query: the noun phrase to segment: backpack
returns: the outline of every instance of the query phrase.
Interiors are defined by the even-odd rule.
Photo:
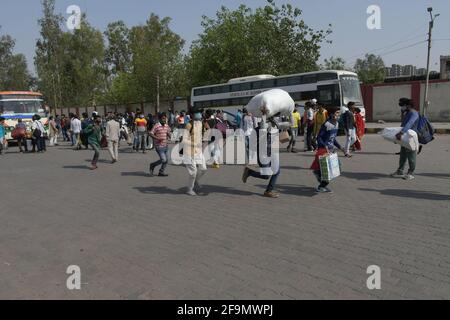
[[[426,116],[424,116],[420,115],[419,118],[417,127],[418,139],[420,144],[425,145],[434,140],[434,132],[435,132],[434,128]]]

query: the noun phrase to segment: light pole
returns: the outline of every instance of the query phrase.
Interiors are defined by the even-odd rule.
[[[429,89],[430,67],[430,59],[432,40],[432,30],[434,26],[434,23],[435,19],[441,14],[432,15],[433,8],[431,7],[430,6],[427,10],[430,14],[431,19],[429,23],[428,44],[427,65],[427,71],[426,82],[424,100],[423,110],[423,114],[425,117],[429,104],[428,96],[429,94]]]

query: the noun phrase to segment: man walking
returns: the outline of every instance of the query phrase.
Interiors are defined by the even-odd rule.
[[[119,146],[120,128],[120,124],[116,120],[114,117],[111,117],[109,121],[107,122],[106,127],[105,134],[108,144],[108,150],[111,156],[113,164],[117,162],[119,157]]]
[[[161,165],[159,173],[159,177],[165,177],[169,176],[165,172],[168,161],[168,150],[169,152],[168,141],[171,136],[171,129],[167,122],[167,116],[165,113],[161,113],[158,117],[159,119],[159,123],[155,124],[149,134],[153,138],[156,151],[160,159],[150,165],[150,175],[152,176],[154,175],[154,171],[157,166]]]
[[[349,158],[352,157],[350,153],[350,149],[356,141],[356,130],[354,114],[355,104],[354,102],[349,102],[347,106],[347,109],[343,115],[343,123],[346,135],[345,156]]]
[[[183,148],[184,160],[189,176],[188,189],[187,194],[191,196],[195,196],[198,194],[194,191],[195,187],[198,191],[201,187],[199,183],[200,179],[204,176],[207,170],[206,161],[203,152],[203,138],[204,128],[202,120],[203,118],[201,112],[196,112],[194,115],[193,121],[187,124],[184,136],[183,137]]]
[[[74,114],[71,121],[70,126],[70,130],[72,134],[72,146],[76,147],[73,149],[77,150],[80,150],[81,148],[80,134],[82,129],[81,122],[78,118],[78,116]]]
[[[399,167],[397,171],[390,176],[397,178],[402,178],[405,180],[411,180],[415,179],[414,174],[415,168],[416,168],[417,150],[410,150],[402,146],[400,153]],[[401,127],[403,128],[396,136],[397,140],[401,140],[403,135],[410,130],[416,131],[417,133],[417,128],[419,120],[419,114],[414,108],[413,101],[407,98],[401,98],[399,101],[399,105],[401,108],[404,115]],[[407,160],[409,164],[409,168],[408,173],[404,176],[404,171]]]
[[[287,152],[297,153],[297,152],[295,148],[297,135],[298,135],[298,131],[299,125],[301,122],[301,116],[297,109],[298,108],[295,108],[291,116],[291,128],[290,133],[291,139],[287,148]]]

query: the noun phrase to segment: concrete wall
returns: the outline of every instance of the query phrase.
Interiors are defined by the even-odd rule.
[[[442,82],[440,83],[431,83],[429,87],[429,97],[430,105],[427,111],[427,115],[432,121],[437,122],[450,122],[450,82]],[[423,101],[425,92],[425,86],[423,83],[421,86],[421,101]]]
[[[401,97],[411,98],[411,85],[398,85],[396,86],[386,86],[374,87],[373,98],[373,121],[377,122],[378,120],[389,121],[399,121],[401,116],[400,109],[398,102]]]
[[[380,120],[391,122],[398,122],[400,119],[400,109],[398,106],[398,100],[403,97],[409,98],[413,100],[417,109],[422,108],[424,99],[425,89],[425,83],[413,82],[386,84],[362,85],[364,99],[364,103],[366,107],[366,118],[371,122],[376,122]],[[446,80],[432,80],[429,86],[429,95],[430,105],[427,111],[427,115],[432,122],[450,122],[450,81]]]

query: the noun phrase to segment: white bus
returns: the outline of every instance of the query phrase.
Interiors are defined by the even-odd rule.
[[[328,107],[342,107],[347,105],[351,101],[355,102],[356,106],[361,109],[362,116],[365,116],[365,112],[358,75],[354,72],[330,70],[298,74],[288,75],[276,77],[271,75],[263,75],[232,79],[227,83],[193,88],[191,95],[191,105],[194,109],[219,109],[234,114],[251,100],[255,96],[262,92],[275,88],[279,88],[289,92],[296,104],[303,106],[308,101],[312,99],[317,99],[319,103],[326,105]]]

